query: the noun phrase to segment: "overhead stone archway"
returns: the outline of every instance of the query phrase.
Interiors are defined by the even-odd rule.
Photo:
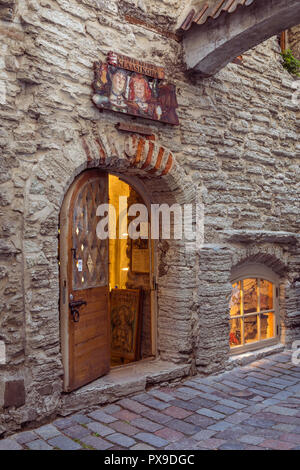
[[[275,35],[300,23],[300,0],[254,0],[233,2],[224,0],[222,6],[218,1],[208,12],[202,4],[199,10],[191,14],[182,25],[185,31],[183,41],[187,69],[198,73],[204,76],[210,76],[216,73],[241,54]],[[202,10],[205,14],[205,22],[201,14]]]

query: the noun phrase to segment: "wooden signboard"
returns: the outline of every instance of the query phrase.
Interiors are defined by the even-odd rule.
[[[134,124],[122,123],[117,123],[116,126],[116,128],[120,131],[132,133],[134,133],[150,137],[154,137],[153,131],[152,130],[145,127],[133,125]]]
[[[162,68],[151,65],[116,54],[110,53],[107,63],[97,62],[94,63],[95,78],[93,84],[94,94],[92,98],[93,103],[100,109],[109,109],[118,112],[175,125],[179,124],[176,108],[178,107],[176,95],[176,89],[174,85],[168,84],[163,81],[164,73]]]
[[[111,351],[112,357],[120,358],[124,361],[128,362],[138,360],[140,355],[140,336],[141,323],[140,319],[141,313],[141,289],[113,289],[110,294],[111,326]]]
[[[139,73],[140,74],[149,76],[154,78],[161,79],[165,78],[164,68],[160,67],[138,60],[130,58],[126,56],[112,52],[109,52],[107,60],[108,64],[124,69]]]

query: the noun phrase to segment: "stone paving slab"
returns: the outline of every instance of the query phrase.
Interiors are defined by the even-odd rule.
[[[82,446],[87,449],[102,450],[107,450],[113,447],[113,443],[109,442],[99,437],[94,436],[90,435],[83,438],[81,441]]]
[[[178,385],[155,388],[118,401],[115,403],[78,412],[71,416],[56,419],[51,423],[4,438],[0,440],[0,450],[111,450],[202,450],[213,449],[228,450],[300,450],[300,368],[292,364],[290,353],[284,352],[216,376],[205,377],[195,376]]]
[[[131,424],[143,430],[150,432],[154,432],[162,428],[162,425],[156,423],[146,418],[141,417],[131,421]]]
[[[116,444],[118,444],[124,448],[129,448],[136,444],[136,441],[132,438],[120,433],[115,433],[107,436],[107,439]],[[138,433],[137,436],[139,435]]]
[[[95,411],[87,415],[94,420],[99,421],[103,423],[111,423],[118,420],[114,417],[108,414],[107,414],[101,410],[97,410],[99,411]]]
[[[22,450],[22,446],[14,440],[12,439],[4,439],[0,441],[0,450]]]
[[[34,431],[39,436],[45,440],[47,440],[61,434],[61,433],[58,429],[58,428],[51,424],[40,427]],[[30,440],[32,440],[35,438],[33,437],[34,438]]]
[[[32,431],[26,431],[13,435],[12,438],[13,438],[20,444],[25,444],[28,442],[30,442],[36,439],[38,439],[39,436],[34,432]],[[59,434],[59,431],[55,427],[57,434]],[[3,444],[3,441],[0,440],[0,444],[2,442]],[[42,428],[37,428],[40,429]],[[0,447],[1,449],[1,445]]]
[[[31,442],[27,443],[27,447],[31,450],[52,450],[53,448],[52,446],[48,444],[44,441],[40,439],[38,439]]]
[[[66,450],[77,450],[82,448],[80,444],[66,436],[61,435],[61,436],[56,437],[49,440],[48,443],[52,446],[57,449]]]

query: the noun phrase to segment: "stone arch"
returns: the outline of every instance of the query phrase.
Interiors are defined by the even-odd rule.
[[[88,168],[97,168],[138,179],[151,202],[172,204],[176,202],[183,204],[196,202],[197,193],[192,181],[180,166],[171,152],[157,142],[138,136],[121,133],[105,125],[68,142],[62,149],[50,151],[45,159],[39,161],[34,167],[25,191],[24,230],[24,304],[26,328],[26,345],[29,361],[35,356],[35,349],[39,349],[38,364],[33,359],[30,366],[32,377],[28,373],[28,381],[39,381],[39,377],[43,377],[43,387],[47,386],[47,379],[54,390],[49,408],[54,409],[61,398],[62,382],[62,364],[60,352],[59,303],[59,269],[57,260],[58,248],[58,238],[57,233],[60,210],[65,194],[77,175]],[[190,336],[193,293],[196,284],[195,243],[183,240],[165,240],[157,242],[157,258],[158,310],[157,314],[158,350],[161,359],[178,363],[188,363],[191,353]],[[28,397],[28,403],[44,409],[46,405],[42,396],[36,392]]]
[[[158,193],[164,193],[164,196],[167,200],[168,194],[172,201],[184,204],[193,202],[196,198],[196,192],[195,185],[182,168],[177,162],[171,151],[160,144],[160,143],[135,134],[127,134],[121,133],[112,129],[107,128],[101,132],[95,131],[87,137],[83,136],[81,140],[82,146],[85,152],[87,161],[87,167],[99,167],[107,170],[116,171],[140,178],[151,195],[154,202],[157,199],[161,201],[161,197]]]
[[[185,33],[183,41],[187,69],[208,76],[216,73],[234,59],[243,53],[270,38],[300,23],[300,10],[298,0],[266,0],[262,1],[256,0],[245,5],[239,4],[238,8],[228,7],[226,2],[217,8],[211,7],[212,15],[202,24],[196,24],[200,15],[198,10],[189,20],[188,29]]]
[[[234,262],[232,266],[232,270],[248,264],[260,264],[269,268],[275,273],[283,278],[287,272],[288,268],[287,261],[287,256],[283,249],[279,247],[275,247],[271,245],[263,249],[257,245],[247,249],[247,253],[240,253],[235,257]]]

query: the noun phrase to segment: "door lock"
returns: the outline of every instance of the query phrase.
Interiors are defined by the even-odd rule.
[[[76,301],[71,301],[69,304],[69,306],[71,310],[71,314],[75,323],[79,322],[80,317],[79,308],[84,305],[87,305],[87,302],[82,300],[74,300]]]

